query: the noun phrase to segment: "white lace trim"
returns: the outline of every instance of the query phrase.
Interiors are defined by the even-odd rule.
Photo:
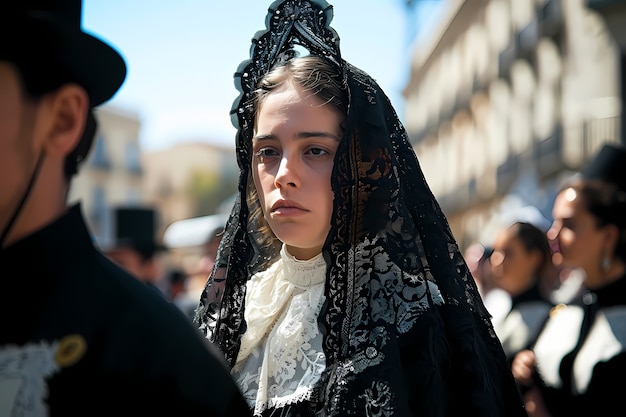
[[[240,350],[233,374],[250,406],[254,408],[254,414],[259,415],[267,408],[280,407],[311,398],[315,386],[325,367],[325,356],[322,349],[322,336],[318,330],[317,320],[323,301],[326,264],[321,254],[307,261],[300,261],[289,254],[283,245],[280,259],[267,270],[254,275],[247,284],[245,315],[247,329],[242,338]]]
[[[46,342],[32,343],[21,346],[8,345],[0,347],[0,416],[44,417],[49,415],[46,403],[48,392],[47,380],[60,370],[60,364],[56,362],[55,357],[58,353],[59,342],[55,341],[51,344]]]

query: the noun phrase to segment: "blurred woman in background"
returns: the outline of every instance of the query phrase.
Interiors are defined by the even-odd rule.
[[[554,223],[548,233],[564,266],[580,267],[584,274],[585,290],[580,298],[566,306],[562,305],[554,310],[532,349],[520,352],[514,359],[512,369],[517,381],[528,388],[524,398],[529,416],[552,416],[595,415],[610,416],[623,415],[623,384],[618,383],[626,372],[626,246],[626,148],[606,144],[579,177],[558,192],[553,208]]]
[[[507,292],[511,298],[511,306],[509,311],[501,322],[494,324],[495,330],[500,339],[508,359],[511,360],[517,352],[530,346],[543,326],[553,305],[549,300],[549,293],[555,284],[558,276],[556,271],[552,264],[550,245],[547,236],[542,230],[530,223],[524,222],[516,222],[497,233],[494,243],[494,249],[491,257],[492,273],[495,284]]]

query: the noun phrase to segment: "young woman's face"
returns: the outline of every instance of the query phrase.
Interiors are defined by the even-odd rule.
[[[532,286],[536,278],[536,273],[539,268],[541,260],[541,255],[539,251],[528,251],[523,244],[519,237],[515,235],[510,229],[503,229],[497,234],[494,244],[494,251],[490,258],[493,271],[493,276],[498,286],[499,286],[513,296],[518,295],[527,290]]]
[[[569,188],[559,193],[556,198],[553,208],[553,215],[554,221],[548,233],[550,239],[556,246],[558,259],[563,265],[581,267],[589,274],[595,275],[601,263],[604,234],[602,228],[597,227],[596,219],[586,208],[581,196],[573,189]]]
[[[333,208],[333,194],[330,181],[334,158],[340,140],[342,115],[329,104],[324,104],[316,96],[288,85],[269,94],[259,108],[253,141],[253,153],[252,168],[254,183],[257,190],[264,215],[274,233],[287,247],[288,252],[299,259],[309,259],[320,253],[330,228],[330,220]]]

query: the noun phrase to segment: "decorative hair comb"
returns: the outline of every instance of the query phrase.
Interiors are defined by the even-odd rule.
[[[339,37],[334,29],[329,26],[333,16],[333,8],[324,0],[277,0],[269,7],[266,19],[266,29],[257,32],[253,38],[250,53],[250,59],[243,61],[235,74],[235,84],[240,93],[231,110],[231,121],[236,128],[244,130],[251,128],[248,124],[253,120],[252,95],[256,88],[260,79],[275,66],[297,55],[296,45],[304,48],[311,54],[324,57],[340,67],[342,62],[339,46]]]

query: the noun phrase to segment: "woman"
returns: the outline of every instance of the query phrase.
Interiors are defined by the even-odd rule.
[[[491,260],[493,276],[496,285],[506,291],[511,296],[511,307],[504,319],[494,325],[496,333],[499,337],[508,359],[512,360],[516,353],[531,346],[546,320],[549,312],[553,305],[549,300],[549,293],[557,279],[557,274],[552,264],[551,251],[548,239],[544,231],[530,223],[524,222],[516,222],[496,233]]]
[[[207,336],[221,348],[251,408],[257,416],[369,415],[436,416],[471,415],[480,416],[525,415],[517,389],[476,288],[441,211],[427,185],[405,131],[386,96],[369,76],[341,59],[337,35],[329,25],[333,9],[324,1],[288,0],[272,4],[267,18],[268,28],[253,40],[252,57],[241,66],[236,76],[242,92],[233,111],[237,128],[237,153],[240,170],[239,197],[229,219],[196,319]],[[307,48],[309,56],[295,57],[295,47]]]
[[[490,258],[493,252],[493,247],[489,246],[485,246],[478,241],[469,245],[464,251],[463,256],[476,283],[478,291],[485,306],[491,315],[491,322],[495,329],[504,318],[511,308],[511,297],[506,291],[496,285]]]
[[[586,290],[578,301],[554,310],[533,348],[519,353],[515,358],[512,369],[518,382],[528,388],[525,398],[529,414],[535,416],[600,415],[604,416],[623,415],[623,384],[618,383],[626,371],[626,329],[623,324],[626,320],[626,149],[606,144],[581,175],[558,193],[553,208],[554,223],[547,234],[555,243],[564,266],[581,268],[584,272],[584,283]]]

